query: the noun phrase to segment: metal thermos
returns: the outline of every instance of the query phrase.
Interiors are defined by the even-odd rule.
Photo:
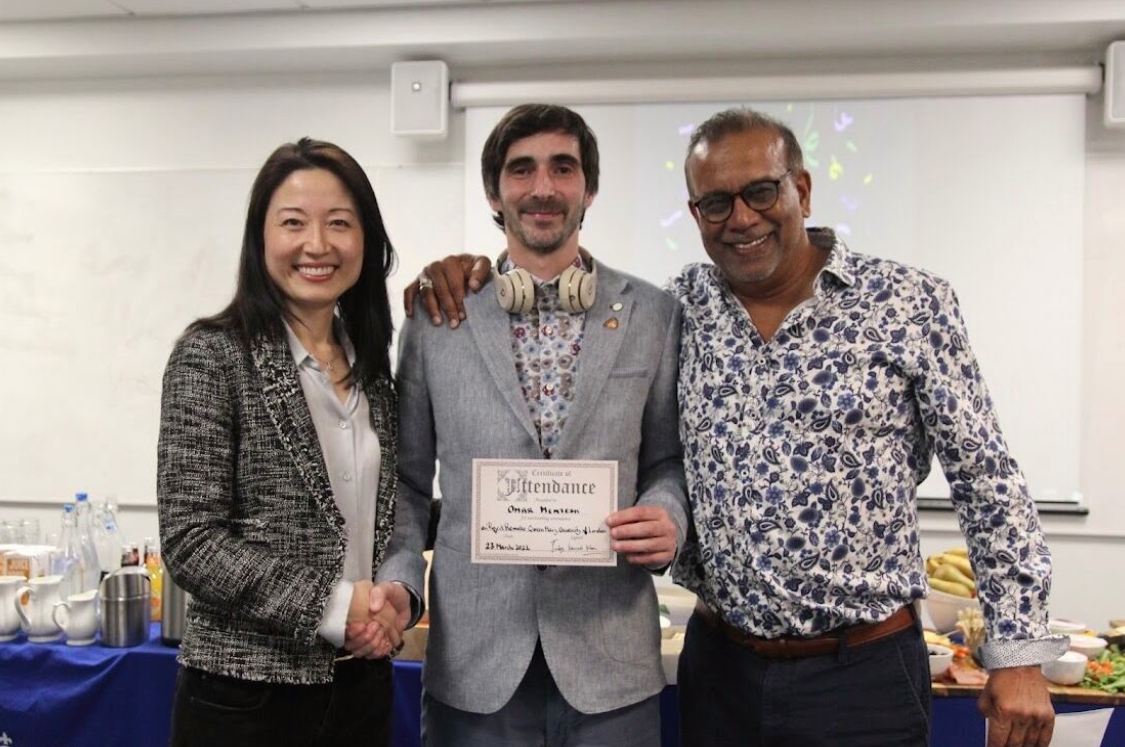
[[[100,591],[102,618],[101,643],[108,647],[129,647],[139,645],[148,640],[151,617],[151,581],[148,573],[143,567],[123,567],[107,575],[101,580]]]
[[[176,584],[165,565],[162,569],[162,601],[161,642],[167,646],[179,646],[186,623],[186,610],[190,595]]]

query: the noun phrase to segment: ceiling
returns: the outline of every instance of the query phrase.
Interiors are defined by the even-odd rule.
[[[397,60],[442,58],[459,79],[499,69],[503,77],[569,75],[584,66],[581,75],[700,75],[829,72],[864,65],[891,71],[976,66],[986,57],[993,66],[1091,65],[1100,61],[1109,42],[1125,38],[1125,2],[1119,0],[683,0],[0,0],[0,81],[165,76],[381,71]]]
[[[182,16],[352,9],[405,8],[501,4],[524,4],[536,2],[557,2],[561,0],[1,0],[0,5],[0,22],[37,21],[123,17]]]

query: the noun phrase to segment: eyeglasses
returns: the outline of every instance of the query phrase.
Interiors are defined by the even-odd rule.
[[[779,184],[792,172],[791,168],[775,179],[753,181],[744,186],[740,191],[731,193],[717,192],[708,194],[691,204],[706,221],[713,223],[722,223],[730,217],[733,211],[735,197],[740,197],[749,208],[759,212],[772,208],[777,202],[779,195]]]

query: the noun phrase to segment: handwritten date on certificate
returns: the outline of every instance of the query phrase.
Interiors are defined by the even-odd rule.
[[[611,566],[616,564],[605,520],[617,507],[617,463],[613,461],[473,459],[473,506],[472,561],[480,563]]]

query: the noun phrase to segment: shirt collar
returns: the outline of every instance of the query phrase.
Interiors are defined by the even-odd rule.
[[[307,351],[294,332],[288,320],[283,320],[286,332],[287,340],[294,362],[299,367],[305,365],[310,366],[319,370],[321,367],[319,362]],[[335,333],[347,357],[350,367],[354,367],[355,359],[355,349],[338,317],[334,317],[333,325]]]
[[[531,276],[534,284],[537,288],[546,285],[554,284],[556,288],[561,274],[546,280],[539,278],[532,274]],[[571,265],[586,271],[590,270],[582,251],[581,250]],[[507,273],[518,266],[506,254],[499,270],[502,273]]]
[[[855,260],[853,254],[839,237],[834,230],[827,228],[808,228],[808,234],[811,242],[820,249],[828,251],[829,256],[824,266],[818,274],[816,285],[820,286],[825,273],[832,275],[844,285],[851,287],[855,281],[854,264]]]

